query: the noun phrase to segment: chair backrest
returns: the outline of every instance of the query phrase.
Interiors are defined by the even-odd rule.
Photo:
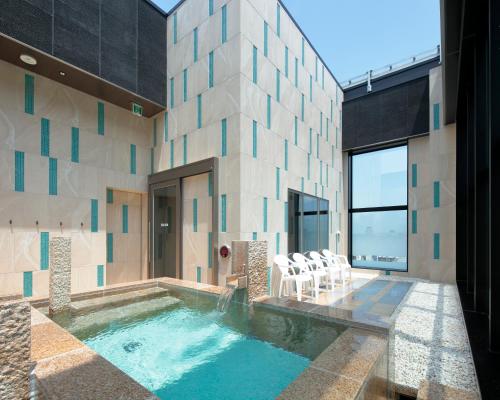
[[[303,254],[299,253],[294,253],[293,255],[293,259],[296,263],[297,267],[299,267],[300,271],[303,272],[310,272],[311,268],[309,263],[307,259]]]
[[[309,256],[314,262],[319,269],[324,269],[324,259],[318,252],[314,251],[310,251],[309,254]]]
[[[290,261],[287,256],[281,255],[276,255],[273,260],[275,265],[279,268],[282,274],[286,276],[294,275],[295,273],[294,269],[290,265]]]
[[[343,255],[338,255],[337,257],[340,263],[344,266],[351,268],[351,266],[348,261],[347,257]]]
[[[322,252],[323,255],[328,259],[333,259],[334,255],[332,252],[327,249],[323,249]]]

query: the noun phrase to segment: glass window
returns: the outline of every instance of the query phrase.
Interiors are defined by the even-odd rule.
[[[407,271],[407,145],[350,155],[350,161],[351,183],[350,188],[350,253],[352,267],[370,268],[386,270]]]

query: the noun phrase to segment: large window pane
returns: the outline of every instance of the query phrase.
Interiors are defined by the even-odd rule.
[[[392,211],[353,213],[352,218],[352,265],[357,267],[381,269],[400,270],[407,270],[407,210],[402,211]]]
[[[319,241],[320,241],[318,250],[328,249],[329,242],[328,231],[329,227],[328,214],[328,201],[324,200],[320,200],[320,204],[319,231]]]
[[[304,252],[313,250],[316,251],[318,250],[318,199],[308,196],[304,196],[303,199],[304,216],[303,219],[303,247],[302,251]]]
[[[383,206],[407,205],[407,146],[401,146],[352,156],[352,208],[385,207]]]

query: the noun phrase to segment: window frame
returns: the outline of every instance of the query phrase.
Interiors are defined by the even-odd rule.
[[[348,179],[348,258],[349,262],[353,268],[364,269],[378,270],[390,272],[408,272],[409,268],[409,260],[408,256],[409,248],[409,240],[408,205],[409,185],[408,172],[409,170],[408,141],[406,140],[395,143],[388,144],[356,150],[352,150],[348,152],[348,170],[349,174]],[[406,211],[406,269],[375,268],[366,266],[356,266],[352,265],[352,242],[353,244],[352,236],[353,232],[352,225],[352,220],[353,214],[359,213],[380,212],[384,212],[385,211]],[[399,147],[406,147],[407,151],[406,156],[406,205],[385,206],[377,207],[371,207],[353,208],[353,195],[352,191],[353,167],[352,162],[353,156],[391,149],[397,148]]]

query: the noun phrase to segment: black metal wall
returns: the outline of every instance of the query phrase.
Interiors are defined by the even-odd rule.
[[[166,16],[145,0],[3,0],[0,9],[0,31],[5,34],[63,60],[80,68],[162,105],[166,105]]]

